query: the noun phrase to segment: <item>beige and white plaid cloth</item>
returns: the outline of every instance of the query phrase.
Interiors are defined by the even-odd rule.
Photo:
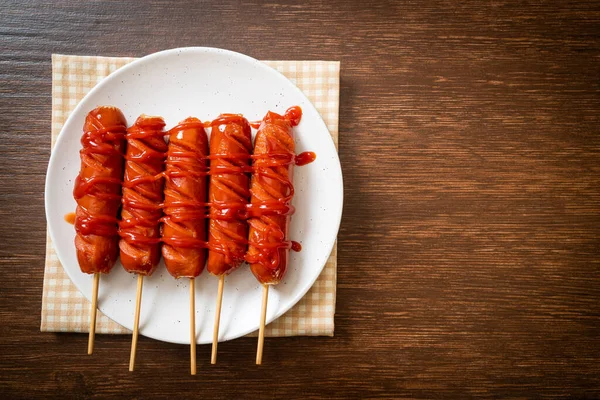
[[[135,60],[135,58],[56,55],[52,55],[52,148],[68,116],[85,95],[101,80],[119,68]],[[298,335],[319,336],[333,336],[336,295],[337,244],[336,244],[321,274],[311,289],[293,308],[266,327],[265,335],[270,336],[294,336]],[[47,239],[41,317],[41,331],[58,332],[88,332],[89,302],[73,284],[60,264],[49,235]],[[268,65],[282,73],[301,89],[321,114],[337,147],[338,139],[339,93],[339,81],[340,63],[336,61],[263,61]],[[99,312],[97,318],[96,333],[121,334],[130,332]]]

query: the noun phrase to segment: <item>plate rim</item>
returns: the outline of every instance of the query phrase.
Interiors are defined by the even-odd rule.
[[[116,79],[122,74],[126,74],[129,69],[136,68],[138,64],[143,64],[162,57],[167,57],[172,54],[186,52],[200,52],[206,54],[213,54],[217,53],[244,59],[259,67],[276,73],[290,83],[294,90],[310,104],[316,112],[319,122],[329,134],[328,142],[333,146],[336,161],[335,166],[336,171],[339,176],[339,185],[337,189],[340,200],[339,210],[332,220],[336,227],[336,233],[331,241],[323,244],[328,254],[319,269],[309,283],[292,297],[289,308],[279,307],[277,312],[267,319],[266,325],[275,320],[295,306],[306,294],[312,287],[323,271],[338,236],[343,212],[344,194],[343,174],[338,150],[332,136],[319,111],[297,85],[279,71],[263,62],[245,54],[221,48],[195,46],[193,47],[182,47],[163,50],[141,57],[119,68],[100,80],[90,90],[78,103],[63,124],[58,134],[48,162],[44,190],[44,202],[48,235],[52,241],[54,249],[61,266],[73,284],[87,300],[91,301],[90,297],[77,285],[70,272],[64,265],[63,260],[65,256],[54,243],[56,235],[49,218],[51,205],[47,194],[50,186],[50,178],[54,175],[52,166],[57,163],[58,153],[54,149],[67,139],[65,129],[80,112],[86,98],[91,97],[108,81]],[[189,344],[189,340],[181,341],[145,334],[140,330],[140,334],[153,339],[170,343]],[[219,343],[239,338],[257,330],[258,325],[228,338],[220,338]],[[102,311],[107,318],[121,326],[131,330],[133,326],[129,326],[116,321],[104,312],[99,305],[98,310]],[[198,344],[205,344],[205,342],[196,340]]]

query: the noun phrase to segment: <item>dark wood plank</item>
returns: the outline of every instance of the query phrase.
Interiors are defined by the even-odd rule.
[[[0,3],[0,215],[5,224],[0,235],[0,389],[3,398],[63,396],[76,398],[199,397],[345,398],[600,397],[600,28],[600,2],[429,1],[264,3],[254,0],[210,4],[189,1],[49,2],[26,0]],[[241,339],[221,345],[219,365],[209,366],[209,346],[199,346],[199,376],[187,376],[188,348],[141,338],[136,373],[127,373],[129,337],[99,336],[94,357],[85,356],[86,336],[73,334],[43,334],[39,332],[45,229],[43,189],[50,139],[50,53],[140,56],[162,49],[195,45],[223,47],[263,59],[336,59],[342,62],[339,150],[345,177],[345,209],[339,239],[339,280],[335,338],[269,338],[263,367],[253,366],[255,340]]]

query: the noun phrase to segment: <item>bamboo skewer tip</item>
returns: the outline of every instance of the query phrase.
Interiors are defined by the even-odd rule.
[[[265,327],[267,306],[268,300],[268,295],[269,285],[263,284],[262,300],[261,315],[260,321],[258,341],[256,361],[257,366],[262,364],[262,359],[264,343],[264,333]]]
[[[139,328],[139,324],[141,304],[143,284],[143,275],[138,274],[137,287],[136,302],[136,306],[134,320],[134,324],[132,336],[132,344],[131,348],[129,370],[130,372],[134,371],[135,362],[137,347]]]
[[[217,357],[217,353],[219,334],[220,318],[222,302],[224,282],[224,274],[219,277],[218,287],[217,300],[215,312],[215,318],[213,334],[213,340],[211,358],[211,364],[216,364]]]
[[[191,375],[196,375],[196,329],[195,322],[195,279],[190,277],[190,369]]]
[[[94,276],[92,294],[92,299],[90,309],[90,324],[89,328],[88,349],[88,355],[93,354],[94,347],[95,333],[96,324],[97,308],[97,303],[99,284],[99,280],[100,276],[99,273],[95,273]]]

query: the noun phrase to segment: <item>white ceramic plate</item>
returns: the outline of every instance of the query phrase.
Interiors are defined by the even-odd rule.
[[[213,119],[221,113],[242,113],[250,120],[260,120],[269,109],[281,113],[290,106],[299,105],[303,111],[301,123],[295,130],[296,152],[313,151],[317,154],[316,162],[294,169],[295,196],[292,203],[296,208],[290,227],[290,239],[301,242],[302,252],[292,253],[285,281],[270,289],[267,322],[274,320],[292,307],[307,292],[319,275],[332,249],[340,223],[343,199],[343,183],[338,155],[326,126],[315,108],[298,88],[280,73],[253,58],[234,52],[211,48],[183,48],[159,52],[139,59],[113,73],[97,85],[77,106],[64,125],[50,159],[46,181],[45,204],[49,231],[61,263],[75,285],[90,300],[92,289],[92,276],[80,272],[73,242],[75,234],[74,228],[64,220],[64,215],[75,210],[76,203],[72,196],[73,182],[80,168],[79,150],[83,124],[86,113],[99,105],[113,105],[120,108],[131,125],[141,113],[163,116],[169,129],[187,116],[196,116],[202,120]],[[140,334],[160,340],[178,343],[189,343],[189,280],[172,278],[161,263],[154,275],[144,280],[140,325]],[[261,288],[247,266],[243,266],[226,278],[221,319],[220,340],[231,340],[258,329],[261,300]],[[124,271],[118,261],[111,273],[101,277],[98,304],[101,311],[119,324],[132,329],[135,303],[136,277]],[[197,343],[211,343],[218,279],[205,271],[196,280]]]

